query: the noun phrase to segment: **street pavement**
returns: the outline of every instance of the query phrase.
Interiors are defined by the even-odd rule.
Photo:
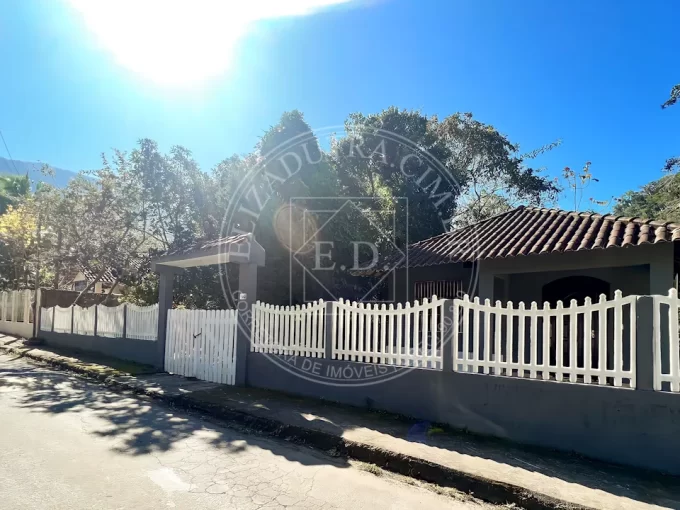
[[[0,509],[208,509],[412,509],[489,509],[490,505],[440,494],[391,476],[380,476],[357,468],[345,460],[287,443],[244,434],[146,398],[115,393],[101,386],[59,371],[34,365],[20,358],[2,354],[0,358]]]

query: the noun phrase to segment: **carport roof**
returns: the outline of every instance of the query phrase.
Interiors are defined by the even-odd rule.
[[[265,259],[265,252],[261,245],[255,240],[252,233],[247,233],[199,242],[194,245],[182,250],[177,250],[151,260],[151,269],[155,271],[160,267],[173,267],[184,268],[217,264],[228,263],[264,265]]]
[[[672,242],[680,239],[680,224],[638,218],[522,206],[472,225],[409,245],[408,250],[408,267],[421,267],[463,262],[471,262],[486,259],[593,250]],[[405,260],[398,268],[407,265]],[[371,273],[362,271],[365,276]]]

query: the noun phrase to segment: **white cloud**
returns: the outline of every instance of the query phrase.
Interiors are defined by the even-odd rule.
[[[86,24],[106,49],[112,53],[119,64],[159,84],[174,86],[190,86],[201,83],[226,71],[230,64],[235,44],[248,30],[253,23],[261,20],[295,16],[305,16],[330,7],[353,2],[353,0],[203,0],[180,1],[171,0],[69,0],[70,4],[82,15]]]

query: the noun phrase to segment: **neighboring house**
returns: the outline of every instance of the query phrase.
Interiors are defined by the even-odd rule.
[[[603,293],[610,299],[618,289],[625,295],[640,294],[666,294],[675,284],[678,267],[678,244],[673,241],[680,240],[680,224],[634,218],[528,207],[523,206],[473,225],[418,242],[408,247],[408,260],[398,265],[393,278],[388,278],[392,299],[401,302],[438,296],[451,298],[466,293],[483,299],[530,303],[535,300],[540,306],[545,300],[554,305],[560,299],[566,307],[575,298],[580,304],[587,296],[595,300]]]
[[[67,290],[80,291],[84,290],[90,282],[94,281],[97,277],[99,271],[93,271],[85,267],[81,267],[80,271],[76,274],[72,280],[67,286]],[[108,293],[111,288],[115,283],[117,279],[117,273],[115,268],[108,268],[99,280],[90,290],[90,292],[97,293]],[[112,294],[122,294],[123,290],[125,286],[120,282],[115,285]]]

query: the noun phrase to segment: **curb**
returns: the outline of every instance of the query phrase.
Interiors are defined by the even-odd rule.
[[[513,504],[527,510],[594,510],[591,508],[557,499],[517,486],[478,476],[425,460],[366,444],[348,440],[333,434],[287,424],[271,419],[257,416],[218,405],[208,403],[183,395],[168,395],[138,387],[126,381],[120,380],[121,376],[103,374],[62,358],[43,356],[28,349],[0,345],[0,351],[26,358],[77,374],[89,380],[102,383],[110,389],[128,391],[164,402],[176,407],[201,413],[220,421],[222,425],[247,433],[282,439],[289,442],[310,447],[334,456],[340,456],[376,465],[386,470],[445,487],[450,487],[488,502],[496,504]]]

